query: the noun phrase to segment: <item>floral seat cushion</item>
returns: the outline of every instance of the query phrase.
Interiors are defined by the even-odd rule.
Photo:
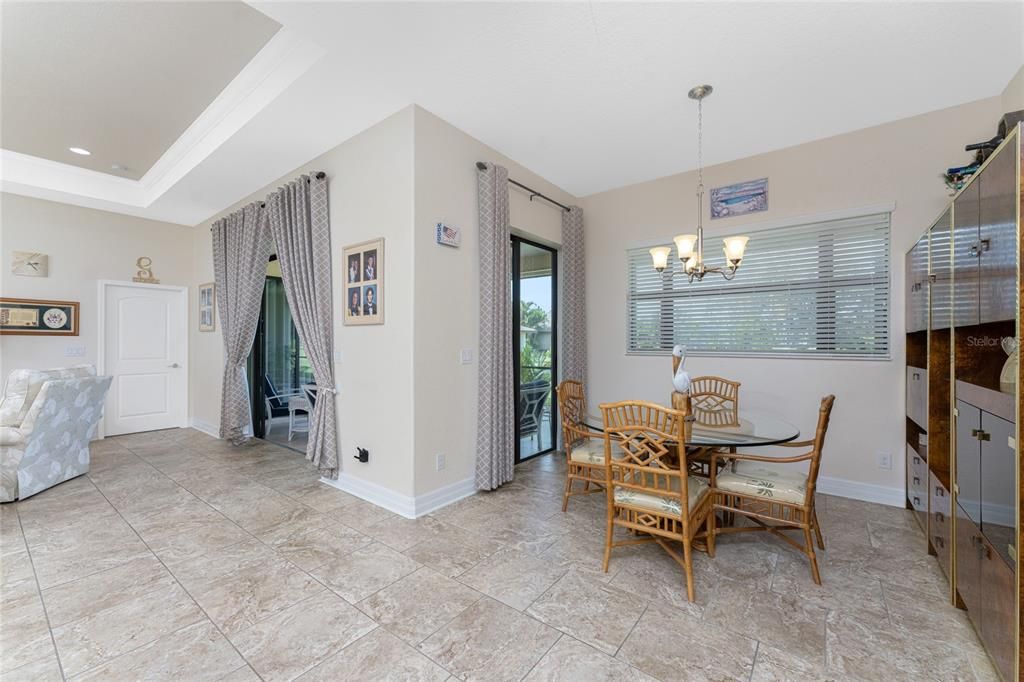
[[[681,507],[678,495],[673,496],[660,494],[653,491],[644,491],[616,486],[614,490],[615,503],[640,508],[660,513],[681,516]],[[689,476],[687,485],[689,509],[692,510],[709,488],[707,482],[693,476]],[[679,491],[679,477],[672,480],[672,489]],[[653,480],[649,482],[653,488]]]
[[[804,503],[807,489],[807,478],[804,474],[754,462],[738,462],[734,471],[727,471],[717,475],[717,489],[753,496],[775,499],[779,501],[800,504]]]
[[[605,444],[603,440],[597,439],[590,439],[571,448],[570,459],[574,462],[582,464],[600,465],[604,465],[605,449]],[[612,459],[621,459],[624,455],[619,448],[612,447]]]

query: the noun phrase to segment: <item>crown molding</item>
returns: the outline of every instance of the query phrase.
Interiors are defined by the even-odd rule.
[[[295,31],[282,27],[138,181],[0,148],[0,191],[106,210],[140,214],[232,137],[326,54],[322,47],[303,38]]]

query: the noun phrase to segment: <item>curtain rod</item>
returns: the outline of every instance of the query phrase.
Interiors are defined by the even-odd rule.
[[[570,212],[571,208],[525,185],[510,178],[508,178],[508,182],[530,193],[530,202],[536,197],[539,197],[559,207],[566,212]],[[484,162],[477,161],[476,166],[479,170],[486,170],[487,164]]]
[[[322,180],[326,178],[326,173],[321,171],[322,172],[317,172],[312,175],[318,180]],[[265,202],[259,202],[261,208],[265,208]],[[308,177],[306,179],[307,183],[311,182]],[[211,225],[210,229],[211,231],[215,228]]]

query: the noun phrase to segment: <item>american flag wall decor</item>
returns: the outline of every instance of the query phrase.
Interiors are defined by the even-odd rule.
[[[449,226],[439,222],[436,225],[436,242],[440,245],[448,246],[456,248],[460,246],[461,240],[461,230]]]

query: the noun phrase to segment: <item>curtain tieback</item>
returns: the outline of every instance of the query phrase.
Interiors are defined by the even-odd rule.
[[[318,386],[317,388],[317,392],[325,392],[330,393],[336,395],[338,392],[335,388],[331,387],[332,388]]]

